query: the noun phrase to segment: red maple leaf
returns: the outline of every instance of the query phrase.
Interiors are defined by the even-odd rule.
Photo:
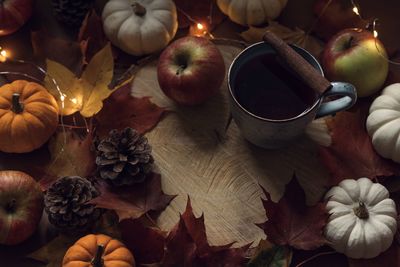
[[[97,123],[97,134],[100,136],[104,136],[108,134],[111,129],[122,129],[127,127],[131,127],[135,129],[140,133],[144,133],[154,128],[161,118],[165,111],[166,110],[150,102],[149,97],[139,98],[131,96],[130,92],[132,84],[128,83],[113,93],[109,98],[104,101],[102,110],[95,116]]]
[[[365,101],[359,101],[356,107],[350,111],[341,112],[327,122],[332,138],[332,143],[330,147],[320,147],[320,153],[322,161],[331,173],[332,177],[331,185],[335,185],[344,179],[356,179],[362,177],[367,177],[373,179],[385,176],[390,176],[399,173],[400,169],[398,165],[391,161],[383,158],[376,153],[374,149],[370,138],[365,128],[365,124],[368,114],[369,102]]]
[[[78,41],[80,45],[82,53],[85,56],[84,61],[89,62],[93,56],[105,46],[108,42],[103,30],[102,21],[101,19],[94,10],[90,10],[82,23],[78,36]]]
[[[160,265],[165,267],[170,266],[208,266],[212,267],[221,266],[242,266],[247,261],[244,256],[249,247],[249,245],[237,248],[231,248],[232,243],[222,246],[209,246],[207,239],[203,215],[198,218],[194,216],[190,200],[189,198],[186,209],[180,217],[180,219],[178,223],[170,232],[166,240],[166,250],[164,258]]]
[[[165,209],[175,196],[165,195],[161,188],[161,174],[151,173],[143,183],[119,188],[112,187],[104,181],[99,180],[97,186],[100,192],[100,196],[92,200],[91,203],[96,204],[98,208],[103,208],[113,210],[118,214],[120,220],[131,218],[135,219],[140,217],[146,213],[152,211],[161,211]]]
[[[268,219],[265,223],[259,225],[265,232],[268,240],[277,245],[288,245],[297,249],[308,250],[313,250],[325,244],[325,239],[323,235],[323,227],[325,226],[328,216],[326,213],[324,204],[319,203],[311,207],[306,206],[305,194],[295,175],[290,183],[286,187],[284,195],[277,203],[272,202],[270,194],[263,189],[266,196],[266,200],[262,200]]]
[[[201,23],[210,24],[210,20],[212,25],[209,25],[210,29],[222,22],[223,18],[225,17],[216,4],[214,0],[203,0],[199,1],[185,0],[174,0],[177,8],[178,14],[178,23],[180,28],[185,28],[189,26],[194,23],[194,21]]]
[[[156,228],[146,227],[138,220],[126,219],[119,222],[119,229],[121,233],[121,237],[124,243],[127,247],[133,254],[135,258],[137,265],[148,264],[156,263],[161,261],[164,255],[165,239],[164,233],[157,229]]]

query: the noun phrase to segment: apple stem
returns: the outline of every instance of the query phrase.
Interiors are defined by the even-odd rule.
[[[139,3],[138,2],[134,2],[132,5],[133,10],[136,15],[140,16],[144,16],[146,13],[147,12],[145,7]]]
[[[12,96],[12,111],[17,114],[22,113],[24,108],[23,104],[19,101],[20,99],[20,94],[18,93],[14,93]]]
[[[176,73],[176,75],[180,75],[187,67],[186,65],[180,65],[177,70]]]
[[[9,203],[8,202],[6,208],[7,212],[11,213],[15,211],[16,205],[16,201],[17,203],[16,199],[12,199]]]
[[[94,267],[102,267],[104,266],[104,262],[102,258],[104,251],[104,245],[101,244],[97,246],[97,248],[96,253],[94,257],[91,261],[91,265]]]
[[[360,201],[358,206],[353,209],[356,216],[361,219],[367,219],[369,217],[369,213],[365,205],[362,201]]]
[[[353,42],[354,38],[353,36],[350,36],[349,40],[346,46],[346,49],[348,49],[352,47],[353,46]]]

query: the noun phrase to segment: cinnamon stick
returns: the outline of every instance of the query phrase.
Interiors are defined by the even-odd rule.
[[[330,82],[325,78],[308,62],[280,38],[271,32],[267,31],[263,37],[263,40],[272,46],[285,63],[295,72],[299,75],[306,84],[316,92],[321,95],[332,86]]]

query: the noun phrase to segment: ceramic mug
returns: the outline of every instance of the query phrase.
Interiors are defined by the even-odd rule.
[[[228,77],[228,84],[230,95],[230,103],[232,116],[245,138],[252,143],[258,146],[270,149],[284,147],[301,135],[307,126],[313,119],[334,114],[338,112],[349,108],[355,103],[357,98],[356,91],[353,85],[341,82],[332,82],[332,87],[321,96],[316,98],[314,103],[306,110],[302,113],[293,117],[282,119],[271,119],[254,114],[242,106],[237,96],[237,89],[235,83],[238,74],[245,63],[257,57],[263,56],[270,53],[276,54],[275,50],[268,44],[264,42],[260,42],[252,45],[243,50],[234,60],[229,68]],[[323,71],[317,60],[307,51],[297,46],[291,45],[294,50],[323,75]],[[327,96],[336,96],[328,102]],[[252,97],[251,95],[246,97]]]

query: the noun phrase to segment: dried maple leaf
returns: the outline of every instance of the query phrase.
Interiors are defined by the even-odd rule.
[[[49,146],[49,150],[51,157],[51,162],[43,169],[45,170],[42,179],[39,181],[44,191],[50,186],[53,181],[59,177],[68,176],[77,176],[86,177],[91,174],[95,167],[95,157],[92,149],[93,139],[93,131],[89,132],[83,140],[75,133],[71,130],[57,132],[54,137],[50,141]]]
[[[146,227],[138,220],[126,219],[119,222],[119,227],[121,234],[122,240],[129,250],[134,254],[135,260],[138,265],[156,263],[161,261],[164,255],[165,239],[164,233],[159,230],[155,228]]]
[[[295,175],[286,187],[284,195],[277,203],[272,202],[270,194],[264,190],[267,199],[262,201],[268,218],[266,222],[259,225],[265,232],[268,240],[277,245],[288,245],[297,249],[308,250],[312,250],[321,246],[325,243],[325,239],[323,235],[323,228],[326,223],[328,215],[326,213],[324,204],[319,203],[311,207],[306,207],[305,194]]]
[[[80,45],[82,53],[85,56],[84,61],[86,63],[90,61],[95,54],[99,51],[106,45],[108,41],[104,33],[101,19],[94,10],[90,10],[82,23],[78,36],[78,41]]]
[[[305,33],[302,29],[296,28],[293,30],[287,27],[282,25],[277,22],[271,21],[267,27],[261,28],[251,27],[247,30],[241,33],[242,38],[249,43],[253,43],[262,41],[263,36],[266,31],[270,31],[274,33],[288,43],[297,45],[303,48],[312,53],[315,57],[319,57],[324,48],[324,44],[320,41],[314,37],[310,35]]]
[[[161,188],[161,178],[160,174],[152,173],[146,179],[143,183],[131,186],[127,186],[119,188],[114,188],[110,186],[104,181],[100,180],[97,187],[101,193],[100,196],[92,200],[91,203],[96,204],[97,207],[115,210],[118,215],[120,220],[131,218],[134,219],[138,218],[150,211],[161,211],[166,208],[175,196],[165,195]]]
[[[319,18],[315,26],[314,32],[319,36],[325,40],[328,41],[331,37],[342,29],[358,27],[359,28],[363,28],[367,25],[367,21],[363,20],[353,12],[353,7],[350,1],[346,0],[317,0],[314,4],[314,14]]]
[[[79,111],[83,117],[91,117],[100,111],[103,105],[103,101],[116,89],[110,90],[108,87],[112,80],[113,74],[113,58],[111,48],[112,47],[108,44],[94,56],[85,69],[79,79],[76,78],[72,72],[62,65],[56,62],[47,59],[47,69],[48,75],[45,79],[46,88],[55,96],[58,101],[61,110],[61,114],[65,116]],[[59,93],[51,78],[54,78],[65,98],[64,104],[61,102]]]
[[[122,129],[126,127],[131,127],[135,129],[140,133],[144,133],[152,129],[158,123],[165,111],[165,109],[159,107],[151,102],[148,97],[138,98],[131,96],[131,84],[127,84],[114,92],[108,99],[104,101],[104,105],[102,109],[95,117],[98,123],[98,127],[96,129],[98,135],[103,136],[113,129]]]
[[[222,22],[223,18],[226,16],[220,11],[215,2],[215,0],[203,0],[199,1],[183,0],[174,0],[177,8],[178,14],[178,23],[180,28],[185,28],[189,26],[194,22],[190,20],[192,19],[197,22],[209,24],[211,18],[212,24],[208,26],[212,29],[215,26]]]
[[[247,262],[246,258],[244,256],[249,247],[249,245],[237,248],[231,248],[232,243],[222,246],[211,246],[208,244],[204,222],[204,217],[203,215],[198,218],[194,216],[190,200],[189,198],[188,200],[185,212],[181,215],[178,223],[170,232],[166,240],[166,249],[165,256],[161,264],[161,266],[230,266],[241,266]]]
[[[37,260],[46,264],[46,267],[58,267],[62,266],[62,261],[65,254],[69,247],[75,243],[80,237],[73,235],[65,235],[61,234],[55,238],[44,246],[38,250],[28,255],[27,257],[33,259]]]
[[[331,119],[327,121],[332,138],[332,144],[328,147],[321,147],[320,152],[322,161],[332,175],[331,185],[335,185],[344,179],[356,179],[362,177],[367,177],[373,179],[383,176],[390,176],[394,174],[398,174],[400,169],[398,165],[389,160],[383,158],[376,153],[374,149],[370,138],[365,128],[365,122],[368,115],[369,101],[359,101],[358,104],[350,111],[341,112]]]

